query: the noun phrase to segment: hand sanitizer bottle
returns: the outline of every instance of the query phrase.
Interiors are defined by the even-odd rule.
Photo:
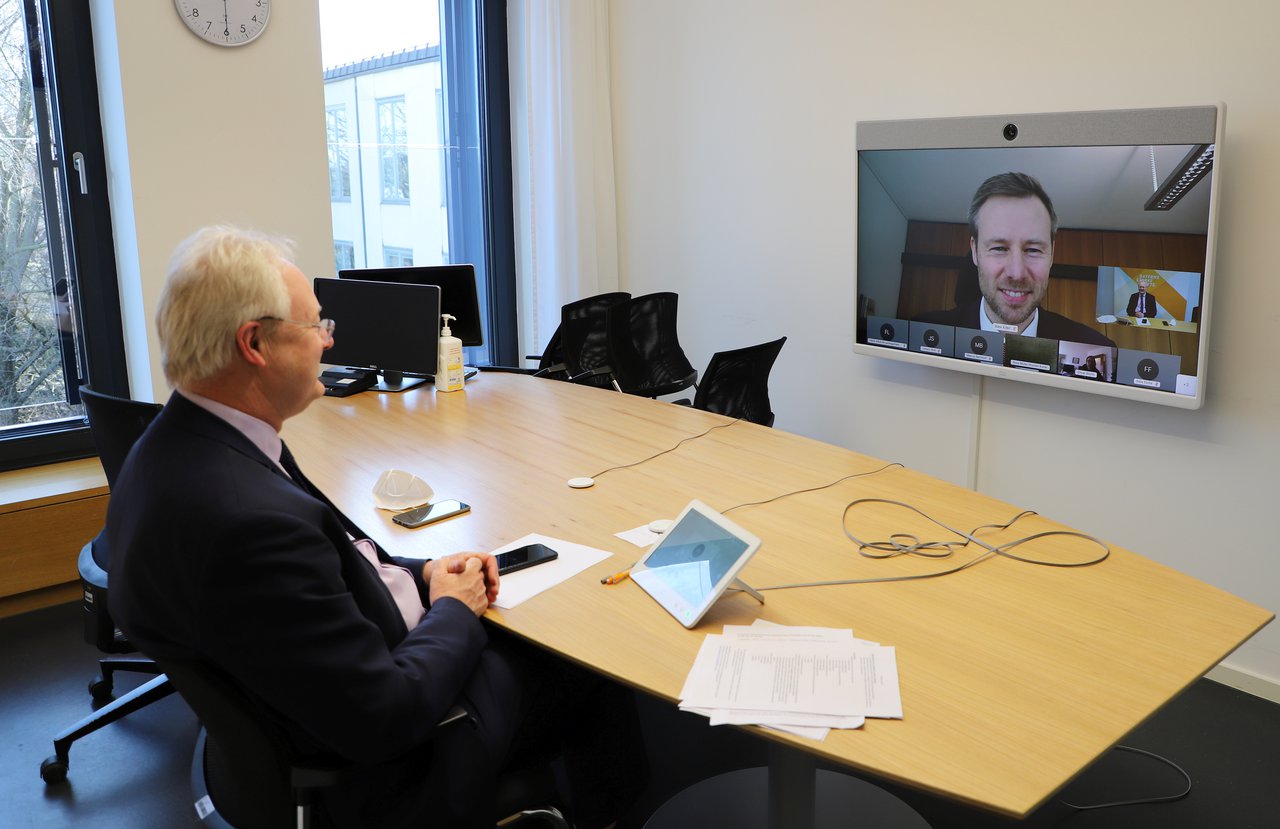
[[[465,386],[461,340],[451,335],[448,321],[457,319],[450,314],[442,314],[442,329],[438,347],[438,362],[435,383],[437,391],[450,392],[462,390]]]

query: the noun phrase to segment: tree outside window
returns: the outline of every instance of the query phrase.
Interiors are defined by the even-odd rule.
[[[59,238],[51,240],[46,219],[46,194],[56,210],[56,194],[44,192],[54,178],[42,176],[28,40],[22,0],[0,0],[0,429],[77,416],[68,401],[78,402],[78,372],[73,286],[64,275],[56,273],[51,258],[55,252],[59,263],[64,261]]]

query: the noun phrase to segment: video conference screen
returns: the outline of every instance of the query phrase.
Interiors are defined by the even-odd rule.
[[[857,124],[857,308],[855,352],[999,377],[1195,409],[1204,401],[1208,306],[1212,278],[1222,107],[1208,107],[867,122]]]

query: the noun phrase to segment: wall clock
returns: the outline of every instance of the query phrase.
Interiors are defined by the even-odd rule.
[[[255,40],[265,29],[270,16],[271,0],[174,0],[175,6],[183,22],[195,35],[212,44],[220,46],[242,46]]]

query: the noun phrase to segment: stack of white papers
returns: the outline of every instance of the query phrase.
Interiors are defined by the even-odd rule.
[[[755,724],[818,740],[824,739],[831,728],[859,728],[866,717],[903,718],[894,648],[854,638],[851,629],[782,626],[758,620],[753,626],[725,626],[723,633],[707,635],[681,692],[680,708],[708,716],[712,724]]]

